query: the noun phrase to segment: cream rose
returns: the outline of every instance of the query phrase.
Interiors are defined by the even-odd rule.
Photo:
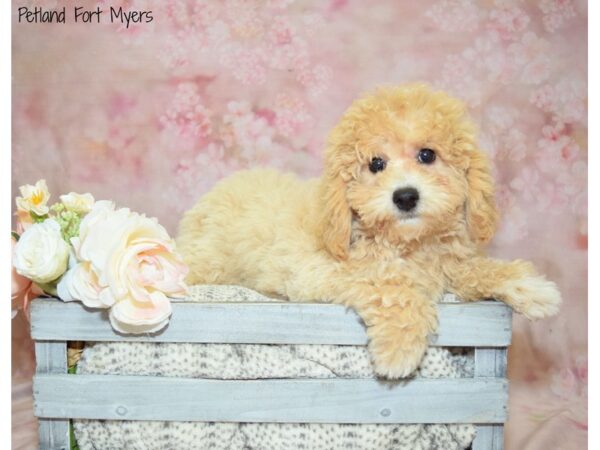
[[[11,272],[11,294],[12,314],[12,318],[14,318],[19,310],[23,310],[28,316],[28,307],[31,300],[43,294],[43,291],[29,279],[23,276],[18,274],[13,265]],[[12,251],[12,255],[14,255],[16,243],[15,237],[11,238]]]
[[[47,187],[46,181],[42,179],[38,181],[35,185],[25,185],[20,187],[21,196],[16,198],[16,204],[19,211],[24,212],[34,212],[36,215],[41,216],[48,214],[49,210],[47,204],[50,197],[50,194]]]
[[[92,208],[94,204],[94,197],[90,193],[80,194],[74,192],[70,192],[70,193],[60,196],[60,200],[67,210],[69,210],[79,214],[85,214],[89,212]]]
[[[84,262],[80,263],[74,263],[61,279],[58,284],[57,289],[57,295],[64,301],[81,301],[85,306],[93,308],[103,308],[111,305],[103,305],[99,299],[99,294],[102,288],[98,282],[98,277],[95,271],[89,262]]]
[[[188,270],[175,251],[175,245],[164,228],[155,220],[133,212],[126,208],[116,210],[112,202],[98,201],[81,223],[79,236],[71,240],[78,260],[59,284],[59,296],[65,300],[80,299],[90,306],[111,307],[110,320],[116,330],[126,333],[156,332],[167,324],[171,313],[171,305],[168,297],[183,297],[187,289],[183,280]]]
[[[24,276],[37,283],[43,284],[56,280],[66,271],[69,254],[69,246],[62,238],[60,225],[53,219],[48,219],[43,222],[31,225],[21,236],[15,247],[15,251],[13,259],[13,264],[18,274]]]

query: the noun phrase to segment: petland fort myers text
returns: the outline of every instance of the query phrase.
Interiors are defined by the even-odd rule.
[[[154,18],[151,10],[126,10],[121,7],[116,8],[112,7],[105,9],[98,7],[91,9],[80,6],[75,6],[71,8],[64,7],[53,9],[47,9],[40,7],[34,7],[32,8],[23,6],[18,8],[18,23],[86,23],[90,24],[111,23],[121,23],[129,29],[129,25],[147,23],[153,22]]]

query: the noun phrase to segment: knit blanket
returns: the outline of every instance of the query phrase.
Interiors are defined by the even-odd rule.
[[[325,450],[343,449],[358,450],[392,449],[420,450],[432,449],[455,450],[468,448],[475,437],[475,427],[471,425],[444,424],[301,424],[184,422],[89,420],[73,420],[73,427],[80,450],[172,450],[176,449],[203,450],[282,450],[292,449]],[[134,375],[237,380],[279,378],[370,378],[374,377],[367,349],[363,346],[306,345],[205,344],[136,343],[87,343],[77,369],[77,374]],[[419,376],[427,378],[456,378],[473,376],[473,353],[434,347],[427,351],[419,370]],[[251,290],[236,286],[192,286],[187,301],[210,302],[261,302],[276,301]]]

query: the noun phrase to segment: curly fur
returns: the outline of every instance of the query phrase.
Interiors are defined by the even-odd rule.
[[[243,171],[223,180],[186,213],[180,225],[178,247],[190,268],[189,283],[240,284],[267,294],[300,301],[330,301],[353,307],[368,326],[369,346],[377,374],[391,378],[406,377],[418,366],[426,348],[428,335],[437,330],[436,303],[445,290],[452,292],[468,301],[490,298],[500,299],[530,318],[540,318],[556,314],[561,300],[556,285],[535,272],[531,264],[523,261],[502,261],[481,256],[481,249],[494,235],[498,218],[494,197],[494,186],[486,156],[477,146],[474,129],[461,102],[421,84],[382,88],[354,102],[331,133],[325,156],[323,177],[307,181],[271,170]],[[392,203],[393,190],[408,186],[418,189],[421,197],[415,213],[407,216]],[[418,164],[416,153],[424,147],[436,150],[437,160],[431,165]],[[371,173],[367,167],[373,157],[384,157],[388,165],[383,172]]]

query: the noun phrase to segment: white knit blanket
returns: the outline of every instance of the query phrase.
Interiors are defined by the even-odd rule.
[[[324,450],[344,449],[355,450],[397,449],[416,450],[434,449],[451,450],[468,448],[475,435],[475,428],[471,425],[302,424],[231,423],[74,420],[75,435],[81,450],[239,450],[286,450],[291,449]],[[370,378],[374,376],[367,349],[359,346],[307,345],[203,344],[130,343],[88,343],[76,371],[80,374],[144,375],[174,377],[224,379],[309,378]],[[453,353],[446,349],[432,347],[428,351],[420,367],[420,376],[428,378],[450,378],[469,377],[473,375],[473,360],[470,354]],[[211,302],[254,302],[277,301],[245,288],[234,286],[192,286],[188,301]]]

